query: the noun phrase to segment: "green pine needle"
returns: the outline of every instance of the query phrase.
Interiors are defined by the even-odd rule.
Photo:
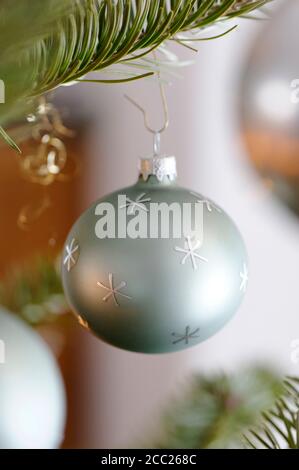
[[[61,279],[58,271],[58,267],[54,261],[44,256],[35,257],[8,271],[0,283],[0,304],[4,306],[10,311],[20,316],[30,324],[35,325],[51,322],[57,319],[69,310],[62,288]]]
[[[250,448],[279,449],[299,449],[299,379],[294,377],[288,377],[284,382],[284,392],[270,411],[262,413],[262,419],[261,424],[250,430],[244,437],[245,442]]]
[[[244,448],[242,435],[247,429],[255,426],[262,411],[272,406],[275,401],[283,392],[283,385],[280,377],[270,370],[263,367],[254,367],[230,376],[222,374],[206,376],[198,376],[188,381],[187,388],[168,408],[162,417],[160,431],[156,431],[154,440],[146,444],[147,447],[165,449],[208,449]],[[140,445],[144,448],[144,441]]]
[[[0,55],[0,75],[7,87],[7,105],[0,111],[0,125],[4,127],[14,120],[12,110],[23,106],[27,99],[39,96],[67,83],[82,80],[89,72],[109,70],[112,65],[123,64],[125,60],[136,61],[145,56],[169,39],[176,39],[177,35],[191,31],[201,31],[219,21],[246,15],[272,0],[172,0],[168,2],[164,0],[63,0],[21,0],[2,0],[0,7],[1,26],[0,31],[1,50]],[[138,75],[132,74],[130,78],[105,80],[98,79],[99,83],[117,83],[146,77],[155,70],[148,70],[148,73]],[[17,147],[2,130],[0,135],[17,151]],[[178,39],[179,43],[184,44],[186,40]]]
[[[110,79],[105,80],[103,79],[80,79],[76,80],[79,82],[96,83],[104,83],[108,84],[108,83],[112,84],[119,83],[123,83],[133,81],[137,79],[145,78],[153,75],[153,72],[150,72],[136,76],[132,76],[128,78],[118,79],[119,80],[115,79],[116,80]]]
[[[14,150],[20,154],[21,154],[21,151],[19,147],[15,141],[8,135],[4,129],[0,126],[0,137]]]

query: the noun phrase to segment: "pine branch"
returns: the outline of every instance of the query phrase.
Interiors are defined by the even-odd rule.
[[[187,390],[169,406],[163,416],[160,437],[149,443],[148,447],[155,448],[203,449],[208,448],[244,448],[242,437],[243,432],[257,423],[262,411],[270,407],[281,394],[283,390],[281,378],[268,369],[259,367],[249,369],[230,376],[225,375],[203,376],[195,377],[189,384]],[[144,443],[140,443],[143,448]]]
[[[1,47],[0,56],[0,77],[4,80],[7,87],[7,105],[1,108],[0,125],[5,126],[14,118],[12,110],[33,106],[30,99],[48,92],[61,85],[83,79],[87,73],[94,71],[103,71],[115,64],[124,64],[127,60],[134,61],[148,54],[168,39],[175,39],[178,33],[190,31],[201,31],[219,21],[245,15],[267,3],[271,0],[135,0],[46,0],[29,0],[16,0],[2,0],[0,8],[1,25],[0,32]],[[10,145],[9,139],[2,130],[2,135]],[[129,80],[141,78],[133,74]],[[114,79],[113,83],[122,81],[125,79]]]
[[[195,30],[206,28],[217,21],[243,15],[265,4],[268,0],[173,0],[169,2],[162,0],[120,0],[116,2],[109,0],[75,0],[75,7],[72,13],[64,17],[58,26],[58,30],[35,47],[32,53],[37,64],[37,81],[31,93],[37,95],[48,91],[64,83],[77,80],[91,71],[98,71],[120,62],[137,51],[150,51],[157,47],[166,40],[174,37],[178,32]]]
[[[284,392],[278,400],[273,408],[266,412],[262,412],[262,420],[260,424],[249,431],[244,437],[246,445],[252,448],[277,449],[299,449],[299,379],[294,377],[288,377],[284,382]]]
[[[54,321],[63,314],[69,311],[63,292],[61,281],[56,264],[47,257],[36,257],[31,259],[14,269],[9,271],[0,283],[0,304],[4,306],[13,313],[20,315],[24,320],[33,325]]]
[[[33,86],[37,86],[38,80],[38,68],[43,66],[38,63],[35,51],[43,41],[50,37],[57,28],[57,24],[65,15],[69,15],[74,7],[74,0],[45,0],[41,2],[37,0],[0,0],[0,39],[1,43],[0,54],[0,77],[4,84],[5,90],[5,103],[0,105],[0,128],[1,137],[15,150],[20,151],[4,130],[9,124],[19,119],[23,119],[27,112],[32,112],[34,104],[30,97]]]

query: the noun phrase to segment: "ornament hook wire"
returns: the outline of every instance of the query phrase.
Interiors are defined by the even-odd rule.
[[[136,101],[132,98],[126,94],[123,96],[142,113],[144,117],[144,122],[146,129],[154,135],[163,133],[168,127],[169,125],[169,114],[164,85],[159,80],[159,84],[162,101],[164,114],[164,123],[162,127],[158,129],[152,128],[149,124],[149,120],[147,111]]]
[[[165,90],[165,88],[161,80],[160,71],[158,71],[157,74],[160,92],[161,99],[163,108],[164,118],[164,122],[161,128],[156,129],[150,126],[148,114],[145,108],[136,101],[131,97],[126,94],[124,96],[128,101],[140,111],[143,115],[145,128],[154,135],[154,141],[153,145],[154,149],[154,156],[160,155],[161,134],[168,128],[169,124],[169,112]],[[157,55],[154,54],[155,60]]]

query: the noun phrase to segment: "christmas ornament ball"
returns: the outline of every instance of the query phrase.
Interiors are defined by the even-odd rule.
[[[239,98],[241,136],[248,154],[251,163],[278,201],[293,211],[295,215],[299,216],[299,82],[298,78],[299,68],[299,57],[295,50],[298,43],[299,2],[291,0],[281,2],[272,2],[275,11],[271,13],[271,18],[261,24],[261,30],[250,47],[250,51],[242,74]]]
[[[246,250],[238,229],[224,211],[210,200],[190,190],[179,187],[176,183],[176,166],[174,157],[155,157],[141,160],[140,178],[135,185],[117,191],[95,202],[75,223],[67,238],[62,263],[62,274],[65,293],[81,324],[112,345],[131,351],[147,353],[160,353],[178,351],[197,344],[213,335],[224,326],[237,310],[245,292],[248,278]],[[181,224],[185,215],[188,220],[189,224]]]
[[[24,322],[15,315],[1,308],[0,313],[0,443],[0,449],[8,449],[57,448],[63,440],[66,412],[66,402],[64,386],[60,372],[55,360],[47,345],[33,329],[28,327]]]

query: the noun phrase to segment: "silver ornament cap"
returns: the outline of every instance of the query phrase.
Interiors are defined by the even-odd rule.
[[[161,182],[166,179],[171,181],[175,181],[177,177],[176,160],[174,156],[163,155],[159,156],[153,156],[139,159],[139,171],[144,181],[147,181],[150,176],[156,176],[157,180]]]

